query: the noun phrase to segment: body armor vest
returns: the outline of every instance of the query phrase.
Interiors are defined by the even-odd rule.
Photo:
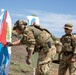
[[[72,35],[70,33],[69,35],[65,35],[61,38],[62,46],[63,44],[62,48],[62,52],[73,52],[73,48],[72,41]]]
[[[50,31],[49,33],[48,31],[38,27],[32,26],[27,26],[26,28],[33,32],[33,34],[35,38],[36,43],[35,46],[36,50],[40,49],[39,50],[40,52],[41,49],[45,52],[49,50],[50,47],[51,49],[51,44],[52,46],[54,42],[53,41],[51,37]]]
[[[28,26],[29,29],[33,32],[35,39],[41,34],[42,30],[39,29],[33,26]]]

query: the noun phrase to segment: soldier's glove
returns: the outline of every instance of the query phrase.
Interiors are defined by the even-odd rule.
[[[26,58],[26,63],[29,65],[32,63],[31,58],[26,57],[28,58]]]
[[[5,45],[9,46],[13,46],[14,45],[10,42],[6,42],[8,43]]]

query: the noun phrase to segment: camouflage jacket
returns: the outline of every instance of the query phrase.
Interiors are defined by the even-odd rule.
[[[74,39],[73,34],[71,34],[65,35],[67,34],[63,35],[61,39],[60,40],[62,44],[62,52],[74,52],[74,50],[76,46],[76,41]]]
[[[46,31],[35,27],[33,26],[26,26],[25,30],[23,32],[23,36],[20,42],[23,44],[25,44],[30,48],[34,48],[35,46],[39,47],[44,44],[48,42],[49,41],[50,41],[52,45],[53,41],[50,34]]]

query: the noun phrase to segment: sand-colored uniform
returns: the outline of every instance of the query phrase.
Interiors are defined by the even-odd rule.
[[[34,49],[34,52],[38,52],[39,54],[37,66],[36,75],[50,75],[51,66],[51,62],[53,58],[56,53],[56,49],[54,45],[54,43],[51,37],[51,36],[52,35],[45,30],[37,28],[39,27],[31,26],[26,26],[26,27],[23,33],[23,36],[20,42],[23,44],[26,44],[29,49],[30,50]]]
[[[73,63],[70,61],[73,56],[73,55],[75,52],[76,42],[73,37],[72,34],[68,34],[67,36],[65,33],[65,36],[64,34],[60,40],[62,44],[62,58],[60,62],[58,75],[65,75],[68,68],[69,68],[69,75],[76,75],[76,62]]]

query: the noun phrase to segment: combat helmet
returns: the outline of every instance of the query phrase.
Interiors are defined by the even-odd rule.
[[[71,23],[67,23],[64,25],[64,29],[67,29],[72,30],[73,29],[73,25]]]
[[[22,30],[22,25],[25,25],[26,27],[27,23],[25,21],[21,20],[17,20],[14,24],[13,30],[16,30],[17,27],[19,30]]]

